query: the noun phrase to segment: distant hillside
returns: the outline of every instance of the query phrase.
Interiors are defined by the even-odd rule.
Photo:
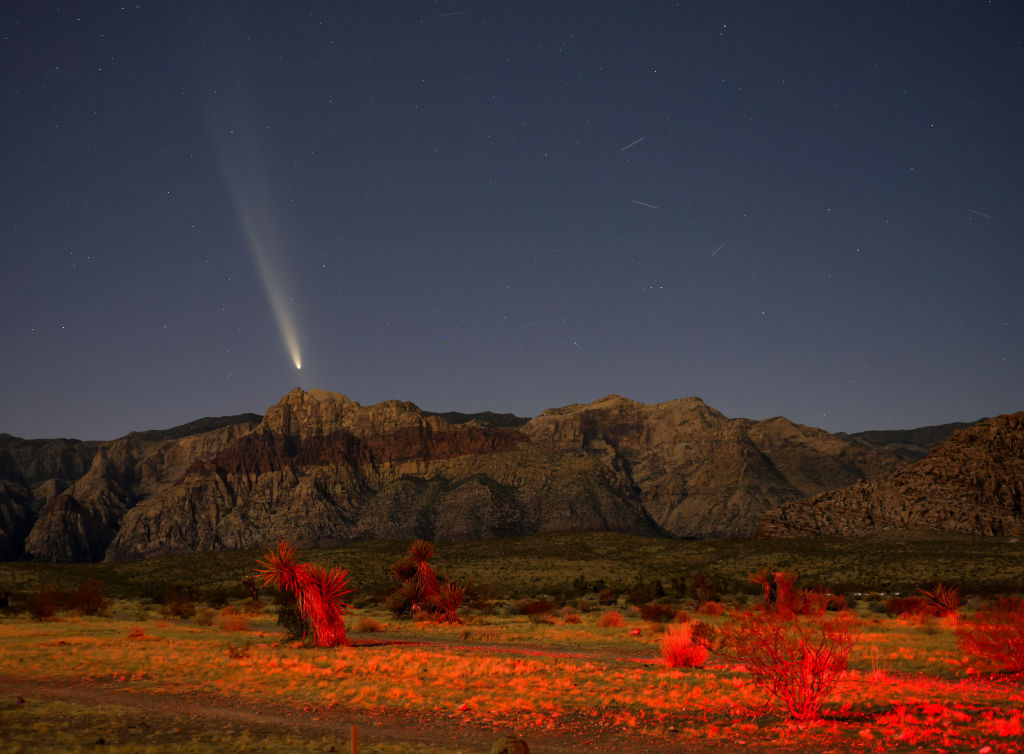
[[[925,456],[936,446],[952,435],[955,431],[969,427],[978,422],[957,422],[905,430],[873,430],[850,434],[839,432],[837,436],[873,449],[886,449],[910,460],[916,460]]]

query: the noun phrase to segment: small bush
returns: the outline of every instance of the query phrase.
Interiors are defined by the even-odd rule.
[[[181,587],[175,587],[164,594],[162,600],[161,615],[166,618],[188,619],[194,617],[196,613],[195,601],[196,597],[194,591]]]
[[[644,584],[638,584],[632,588],[626,600],[631,604],[638,607],[659,598],[664,597],[664,588],[660,581],[655,581]]]
[[[68,607],[81,615],[88,615],[93,616],[103,614],[106,610],[107,605],[102,595],[102,587],[96,579],[88,579],[79,584],[75,592],[68,596]]]
[[[218,628],[223,631],[234,632],[247,631],[252,630],[247,616],[239,612],[231,606],[226,606],[221,612],[215,621]]]
[[[364,633],[370,633],[381,632],[385,630],[385,626],[377,620],[368,616],[362,616],[356,624],[355,629],[356,631]]]
[[[706,647],[710,651],[714,651],[719,633],[715,627],[703,621],[697,621],[692,622],[691,639],[694,643],[699,643]]]
[[[595,624],[599,627],[621,627],[625,625],[624,617],[617,611],[610,611],[601,615]]]
[[[212,626],[217,615],[217,611],[208,607],[197,614],[195,621],[198,625],[206,627]]]
[[[676,614],[675,608],[670,605],[661,603],[650,603],[640,607],[640,616],[642,620],[654,623],[664,623],[674,619]]]
[[[565,624],[581,624],[581,617],[578,613],[572,612],[567,612],[562,615],[562,619]]]
[[[707,601],[700,604],[697,611],[702,614],[710,616],[720,616],[724,614],[724,608],[721,603],[713,601]]]
[[[605,606],[613,604],[617,601],[618,595],[610,589],[607,588],[600,591],[597,596],[599,604]]]
[[[987,666],[1010,672],[1024,672],[1024,600],[1017,598],[1003,598],[995,603],[977,611],[972,618],[961,620],[955,629],[958,643],[962,651],[973,660]]]
[[[289,639],[294,640],[304,640],[309,634],[311,630],[311,626],[309,620],[302,615],[296,603],[279,607],[276,624],[285,631]]]
[[[686,611],[682,610],[676,610],[673,620],[678,623],[686,623],[690,621],[690,616]]]
[[[593,610],[593,606],[588,600],[582,599],[577,602],[577,609],[582,613],[588,613]]]
[[[693,624],[686,623],[671,626],[662,635],[659,641],[662,659],[667,666],[672,668],[681,667],[695,667],[703,665],[706,661],[708,656],[708,648],[702,643],[694,641],[692,634]]]
[[[926,598],[918,596],[912,596],[910,597],[894,597],[885,602],[885,612],[891,616],[906,618],[921,618],[934,614],[933,607]]]
[[[29,612],[33,619],[41,621],[50,619],[55,615],[57,603],[60,597],[60,592],[55,588],[49,587],[41,589],[30,595],[27,601],[27,605]]]
[[[551,616],[554,612],[556,605],[545,599],[537,599],[529,602],[522,606],[522,613],[528,617],[531,622],[539,623],[544,621],[545,616]]]

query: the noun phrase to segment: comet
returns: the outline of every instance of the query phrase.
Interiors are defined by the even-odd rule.
[[[256,109],[243,101],[235,101],[231,120],[240,126],[221,130],[217,140],[222,171],[235,207],[236,214],[244,232],[250,254],[256,267],[287,354],[296,370],[302,370],[302,361],[298,332],[287,289],[282,281],[287,280],[285,252],[288,246],[277,221],[272,183],[264,158],[265,151],[255,136],[260,119],[254,116]]]

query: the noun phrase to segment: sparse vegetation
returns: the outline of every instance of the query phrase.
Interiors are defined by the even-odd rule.
[[[299,602],[267,592],[262,610],[247,611],[253,595],[243,592],[220,611],[202,606],[192,618],[138,619],[142,602],[105,597],[107,608],[98,616],[83,615],[69,600],[54,599],[59,621],[36,622],[25,611],[0,623],[0,673],[71,684],[103,667],[105,676],[141,694],[187,690],[236,703],[286,705],[295,724],[325,709],[354,710],[380,720],[417,718],[442,730],[516,728],[532,743],[549,735],[585,736],[624,751],[685,749],[690,743],[730,750],[740,748],[766,751],[782,745],[810,750],[872,750],[891,740],[924,750],[975,750],[1019,740],[1024,698],[1015,685],[968,673],[960,654],[988,667],[1015,670],[1006,660],[1024,653],[1016,647],[1024,617],[1020,600],[994,604],[955,623],[930,615],[927,622],[899,620],[871,611],[872,594],[861,598],[859,629],[846,611],[825,611],[835,590],[801,589],[797,580],[778,568],[771,570],[768,599],[759,584],[743,579],[749,591],[717,594],[724,615],[699,614],[694,595],[663,598],[641,606],[578,612],[537,591],[517,602],[492,596],[496,611],[465,611],[466,627],[454,630],[434,620],[393,622],[382,636],[359,636],[344,653],[307,648],[290,641],[278,622],[289,612],[300,621]],[[379,603],[359,610],[354,629],[362,634],[379,633],[385,613]],[[168,597],[189,598],[206,591],[192,585],[163,591]],[[599,603],[596,592],[570,602],[577,607]],[[338,739],[319,747],[342,749]],[[801,721],[800,727],[788,727],[789,716]],[[530,613],[550,618],[534,624]]]

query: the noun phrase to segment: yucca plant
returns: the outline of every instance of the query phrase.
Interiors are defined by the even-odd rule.
[[[299,563],[296,549],[289,542],[279,541],[275,549],[268,552],[264,560],[258,561],[257,573],[263,577],[264,585],[273,585],[294,595],[300,615],[309,621],[312,627],[314,641],[317,647],[331,647],[348,644],[344,626],[344,617],[350,608],[342,599],[354,590],[348,587],[348,572],[338,568],[327,570],[315,564]]]
[[[443,623],[462,623],[456,612],[461,605],[465,591],[462,586],[452,582],[446,582],[441,584],[432,599],[438,620]]]
[[[398,589],[385,600],[386,607],[397,617],[406,614],[416,614],[432,616],[441,622],[455,623],[460,622],[456,611],[460,607],[464,594],[464,588],[453,583],[441,583],[428,561],[435,555],[434,545],[424,539],[413,542],[405,558],[392,565],[389,570],[390,577],[399,583]]]

